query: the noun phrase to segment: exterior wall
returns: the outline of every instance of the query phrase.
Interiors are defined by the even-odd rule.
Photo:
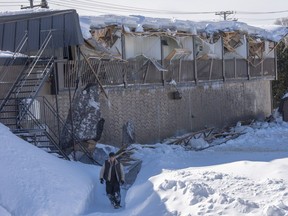
[[[112,144],[116,146],[121,145],[122,139],[122,127],[128,121],[134,124],[136,139],[138,143],[152,143],[159,142],[166,138],[176,135],[180,135],[185,133],[202,129],[205,127],[213,127],[222,128],[238,121],[259,118],[263,118],[271,114],[271,81],[256,81],[218,83],[193,86],[176,86],[182,95],[182,99],[172,99],[171,94],[176,88],[170,85],[164,86],[132,86],[126,89],[122,87],[115,87],[105,88],[109,98],[108,101],[102,93],[100,96],[100,108],[102,117],[105,119],[104,129],[100,143]],[[59,109],[62,117],[66,117],[69,107],[69,94],[63,91],[59,96]]]
[[[0,86],[1,91],[0,92],[0,98],[4,98],[19,75],[19,70],[21,70],[22,66],[11,66],[9,69],[9,70],[3,66],[0,66],[0,70],[1,72],[0,77],[1,81]]]
[[[2,66],[0,66],[0,71],[4,73],[1,73],[0,76],[0,80],[1,78],[0,85],[0,99],[1,99],[5,98],[8,93],[18,77],[22,71],[23,70],[23,66],[19,65],[21,66],[10,66],[6,68]],[[47,80],[49,81],[46,81],[38,94],[38,96],[44,96],[51,95],[51,81]]]
[[[153,36],[147,37],[135,37],[127,35],[125,37],[125,55],[126,59],[133,58],[140,55],[144,55],[158,60],[161,59],[161,41],[160,37]]]
[[[168,137],[202,129],[205,127],[216,127],[220,128],[242,120],[268,116],[271,114],[271,81],[258,79],[247,81],[246,73],[246,79],[238,82],[229,81],[229,82],[217,81],[194,84],[188,81],[184,83],[177,83],[177,87],[183,98],[178,100],[172,98],[171,94],[176,91],[175,87],[167,84],[163,87],[160,83],[150,84],[138,84],[128,85],[128,89],[121,86],[104,86],[110,100],[105,99],[102,93],[100,96],[100,106],[101,114],[105,121],[103,134],[100,142],[116,145],[121,145],[122,139],[122,126],[129,121],[134,124],[137,143],[153,143],[158,142]],[[61,118],[66,119],[70,106],[69,91],[61,91],[58,96],[59,111]],[[49,96],[51,92],[49,83],[46,83],[39,95]],[[47,98],[54,107],[56,105],[54,95]],[[75,90],[71,89],[71,99]],[[3,83],[1,87],[3,90]]]

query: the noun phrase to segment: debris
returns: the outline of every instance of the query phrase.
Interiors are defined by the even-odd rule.
[[[172,138],[172,142],[170,138],[170,140],[167,144],[179,145],[183,146],[185,149],[189,150],[193,150],[197,151],[206,149],[216,145],[219,145],[225,143],[230,140],[238,137],[241,135],[245,134],[244,129],[242,131],[238,132],[231,130],[231,128],[222,129],[221,131],[218,131],[214,128],[208,128],[202,130],[190,133],[180,137]],[[202,143],[201,145],[196,143],[197,142],[196,140],[200,141],[199,140],[202,139],[200,143]],[[217,139],[221,140],[219,141],[221,142],[213,142]]]

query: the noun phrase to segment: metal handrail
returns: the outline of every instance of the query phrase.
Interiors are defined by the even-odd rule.
[[[83,145],[83,142],[81,142],[80,138],[75,135],[70,128],[68,128],[64,121],[59,114],[50,103],[44,96],[42,96],[43,100],[43,104],[51,111],[51,114],[55,116],[59,122],[61,128],[64,129],[69,132],[69,136],[70,134],[76,141],[81,149],[90,160],[95,164],[102,165],[94,159]],[[59,135],[58,137],[60,137],[60,132]]]
[[[57,149],[65,159],[70,160],[70,159],[67,155],[62,149],[57,142],[47,131],[47,130],[39,121],[29,109],[25,108],[26,110],[26,115],[28,115],[35,124],[35,126],[39,129],[41,129],[45,131],[45,135],[53,145],[53,146],[57,148]],[[52,128],[48,126],[50,125],[44,124],[49,127],[48,128],[50,131]]]
[[[12,56],[12,61],[8,61],[10,62],[6,65],[5,66],[1,72],[1,80],[0,78],[1,82],[7,73],[9,69],[9,66],[12,66],[14,63],[16,59],[15,56],[20,53],[22,49],[28,40],[28,34],[26,30],[24,35],[25,36],[23,36],[15,50],[15,51]]]
[[[40,58],[44,51],[50,41],[52,37],[52,33],[50,30],[49,32],[41,46],[36,55],[38,57],[33,59],[32,63],[29,64],[32,65],[29,69],[30,69],[27,75],[26,71],[24,66],[24,69],[18,76],[16,80],[12,86],[9,90],[4,99],[1,103],[0,106],[0,112],[4,107],[15,89],[16,89],[20,82],[20,86],[18,86],[18,89],[16,94],[15,97],[17,97],[21,89],[24,85],[28,76],[30,75],[32,71],[35,67]],[[25,64],[26,66],[30,60],[28,58]],[[24,80],[24,82],[21,82],[21,80]],[[23,77],[24,75],[24,79]]]
[[[30,108],[34,100],[38,94],[38,93],[46,80],[52,69],[54,65],[53,60],[55,58],[51,57],[48,62],[43,71],[47,72],[46,73],[42,78],[40,83],[37,88],[33,93],[35,94],[31,95],[32,91],[31,92],[29,96],[27,97],[30,99],[31,99],[27,106],[26,110]],[[20,122],[25,115],[25,109],[24,112],[23,111],[19,117],[18,115],[18,120],[19,118]],[[35,83],[35,87],[37,86]]]

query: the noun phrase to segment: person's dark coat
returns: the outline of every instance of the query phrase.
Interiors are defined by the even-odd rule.
[[[111,162],[110,160],[106,160],[104,164],[101,169],[100,174],[100,179],[104,179],[106,181],[111,181],[111,175],[112,169]],[[115,161],[115,167],[116,177],[118,182],[123,182],[125,181],[125,177],[124,172],[123,165],[116,160]]]

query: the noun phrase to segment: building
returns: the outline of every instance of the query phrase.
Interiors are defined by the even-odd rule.
[[[277,61],[275,53],[277,45],[288,33],[287,28],[261,29],[242,23],[233,21],[213,22],[199,22],[149,18],[138,16],[125,17],[121,16],[80,17],[84,39],[81,35],[77,13],[71,9],[67,11],[49,11],[0,17],[0,27],[2,34],[0,38],[0,50],[9,50],[13,52],[13,64],[6,64],[11,60],[2,58],[0,69],[9,72],[1,72],[1,76],[8,75],[1,79],[1,89],[8,88],[14,85],[6,96],[2,95],[3,99],[0,107],[1,113],[1,122],[7,125],[12,121],[10,127],[16,131],[23,128],[40,128],[56,140],[60,149],[70,149],[81,141],[92,140],[117,146],[131,142],[146,143],[159,142],[166,138],[209,127],[221,128],[243,120],[269,117],[272,110],[271,81],[277,78]],[[38,71],[51,71],[42,77],[35,71],[36,77],[42,81],[36,85],[38,91],[32,91],[27,95],[25,87],[27,82],[21,83],[22,78],[16,79],[21,67],[31,68],[24,73],[27,80],[34,73],[37,62],[45,62],[46,66]],[[47,31],[51,33],[51,50],[48,45],[43,49],[41,45],[45,42]],[[13,101],[14,115],[8,115],[9,107],[8,101]],[[21,37],[26,31],[27,36],[21,44]],[[46,114],[44,110],[49,110],[56,115]],[[51,130],[56,128],[57,132],[51,136]],[[42,50],[42,55],[38,58],[39,54],[34,54]],[[52,123],[48,126],[47,118]],[[82,26],[90,26],[88,30]],[[21,51],[15,48],[21,46]],[[18,93],[23,91],[23,96]],[[26,22],[26,26],[20,22]]]

